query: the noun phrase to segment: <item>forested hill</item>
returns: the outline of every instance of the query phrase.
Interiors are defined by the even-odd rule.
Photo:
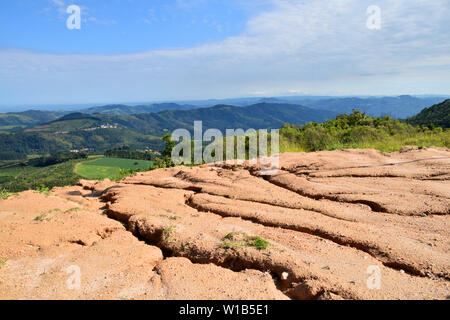
[[[337,112],[314,109],[298,105],[283,103],[259,103],[245,107],[239,107],[227,105],[218,105],[214,107],[185,110],[167,110],[156,113],[149,113],[129,115],[71,113],[45,123],[17,132],[0,132],[0,148],[10,159],[13,155],[34,154],[41,154],[55,152],[64,152],[74,149],[87,149],[94,152],[101,152],[119,146],[127,145],[132,149],[159,149],[163,147],[162,136],[179,128],[193,130],[194,121],[203,121],[203,131],[209,128],[217,128],[223,132],[227,129],[271,129],[280,128],[286,123],[304,125],[310,122],[321,123],[336,117]],[[441,126],[449,128],[450,100],[424,110],[416,116],[405,121],[412,124]],[[416,131],[408,127],[404,127],[409,130]],[[396,125],[401,122],[392,122]]]
[[[309,122],[322,122],[334,118],[337,113],[323,110],[316,110],[298,105],[271,103],[262,103],[244,107],[238,107],[226,105],[219,105],[214,107],[189,110],[168,110],[157,113],[150,113],[130,115],[98,114],[90,114],[74,113],[66,115],[37,128],[38,131],[53,132],[68,132],[93,129],[103,125],[115,126],[132,130],[147,134],[160,135],[167,131],[172,131],[179,128],[192,129],[195,121],[203,121],[203,128],[216,128],[221,130],[242,128],[249,129],[280,128],[285,122],[294,122],[300,124],[305,124]]]
[[[3,151],[24,154],[35,153],[39,154],[87,148],[98,153],[117,146],[127,145],[134,149],[143,149],[147,147],[158,150],[162,145],[161,136],[178,128],[193,129],[194,121],[199,120],[203,121],[203,129],[216,128],[222,131],[226,129],[250,129],[280,128],[285,122],[292,122],[303,124],[310,122],[322,122],[334,117],[336,113],[322,110],[315,110],[298,105],[262,103],[246,107],[240,107],[221,105],[209,108],[190,110],[177,110],[143,114],[129,115],[94,114],[72,113],[57,119],[20,132],[12,133],[0,133],[0,147]]]
[[[391,97],[370,97],[368,98],[352,97],[341,98],[341,97],[308,101],[301,101],[300,104],[316,109],[324,109],[334,111],[343,114],[343,113],[350,114],[354,108],[371,116],[377,117],[384,116],[388,116],[399,119],[404,119],[412,116],[418,113],[424,108],[445,100],[445,98],[439,97],[427,97],[419,98],[407,95],[401,95],[403,96]]]
[[[423,110],[418,114],[408,119],[407,121],[412,124],[417,125],[424,125],[426,126],[431,125],[446,128],[450,128],[450,99],[443,102],[432,106]]]
[[[300,124],[305,124],[309,122],[322,122],[333,118],[336,114],[335,112],[320,110],[316,110],[299,105],[271,103],[262,103],[243,107],[238,107],[226,105],[219,105],[214,107],[189,110],[181,110],[165,111],[155,114],[145,114],[135,115],[136,118],[150,125],[158,130],[173,130],[179,128],[193,129],[194,121],[202,120],[204,128],[216,128],[220,130],[241,128],[246,129],[252,128],[256,129],[275,128],[280,128],[285,122],[294,122]]]
[[[13,113],[6,113],[0,114],[0,131],[9,131],[20,130],[24,128],[32,127],[37,125],[55,120],[59,118],[66,113],[62,112],[42,111],[38,110],[28,110],[28,111]]]
[[[394,97],[316,97],[310,96],[267,98],[251,98],[197,101],[173,103],[159,103],[135,105],[117,104],[112,104],[81,109],[70,108],[71,112],[65,111],[58,112],[52,111],[32,110],[21,112],[0,113],[0,131],[18,131],[22,129],[28,129],[57,119],[72,112],[92,115],[97,114],[119,116],[133,116],[133,115],[171,111],[175,113],[179,111],[196,110],[202,108],[208,109],[220,106],[249,107],[256,106],[266,103],[271,106],[279,105],[282,109],[285,104],[297,105],[320,111],[331,111],[337,114],[351,113],[354,108],[371,116],[389,116],[399,119],[405,119],[418,113],[424,108],[444,101],[446,97],[417,97],[405,95]],[[166,117],[172,117],[169,113]]]
[[[90,114],[106,114],[123,115],[127,115],[147,113],[155,113],[160,112],[166,110],[188,110],[197,108],[196,106],[190,105],[182,105],[174,103],[160,103],[156,104],[152,104],[132,106],[120,104],[115,104],[102,106],[98,106],[85,109],[79,110],[79,112]]]

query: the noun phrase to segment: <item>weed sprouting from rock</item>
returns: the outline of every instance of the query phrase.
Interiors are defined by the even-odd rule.
[[[219,246],[225,249],[230,249],[242,247],[252,247],[258,250],[266,250],[270,246],[269,242],[258,236],[250,236],[245,233],[235,232],[231,232],[224,236]]]
[[[44,185],[39,185],[41,186],[37,187],[35,191],[38,193],[43,194],[46,196],[50,196],[51,194],[50,190],[49,189],[49,188]]]
[[[175,227],[174,226],[171,226],[164,228],[162,232],[162,240],[166,243],[171,241],[171,239],[170,237],[173,232],[175,229]]]

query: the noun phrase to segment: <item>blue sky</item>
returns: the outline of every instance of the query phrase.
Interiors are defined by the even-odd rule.
[[[240,0],[2,0],[0,6],[0,106],[54,104],[138,102],[258,96],[294,95],[301,94],[344,95],[450,94],[450,1],[444,0]],[[81,30],[69,30],[66,26],[66,8],[73,4],[81,6]],[[381,10],[381,30],[371,30],[366,27],[367,9],[371,5],[377,5]]]
[[[1,27],[0,46],[7,48],[20,48],[42,52],[61,53],[111,54],[140,52],[154,49],[165,48],[188,47],[219,40],[241,33],[245,28],[247,20],[260,9],[264,7],[263,1],[259,6],[251,6],[236,0],[224,1],[210,0],[88,0],[2,0],[0,15]],[[81,7],[82,28],[76,31],[67,29],[65,23],[68,16],[66,9],[71,3]]]

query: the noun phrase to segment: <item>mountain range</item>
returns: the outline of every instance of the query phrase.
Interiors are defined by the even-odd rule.
[[[193,105],[189,105],[172,103],[160,103],[158,104],[153,104],[132,106],[120,104],[116,105],[115,104],[111,105],[99,106],[78,110],[80,112],[90,114],[107,114],[126,115],[148,113],[156,113],[167,110],[189,110],[199,108]]]
[[[36,120],[40,120],[38,116],[29,118],[30,113],[39,110],[42,115],[47,114],[45,121],[51,121],[65,114],[73,112],[79,112],[89,114],[106,114],[127,115],[147,113],[156,113],[168,110],[188,110],[213,107],[219,105],[230,105],[240,107],[244,107],[261,103],[295,104],[315,109],[327,110],[339,113],[350,113],[354,109],[361,110],[371,116],[390,116],[394,118],[404,119],[415,115],[424,108],[441,102],[450,97],[442,96],[416,96],[405,95],[393,97],[344,97],[322,96],[290,96],[280,97],[223,99],[173,102],[163,103],[139,104],[109,104],[91,107],[69,105],[56,107],[45,106],[35,107],[31,111],[11,112],[0,114],[0,127],[10,125],[16,125],[25,126],[31,123],[36,124]],[[10,122],[1,119],[9,116]],[[21,117],[24,117],[23,121],[19,121]],[[50,107],[52,110],[48,111]]]
[[[37,154],[88,148],[98,153],[115,146],[127,145],[134,149],[143,149],[147,147],[154,149],[160,149],[162,145],[161,137],[165,134],[179,128],[184,128],[192,131],[195,120],[203,120],[203,129],[216,128],[222,131],[226,129],[253,129],[280,128],[285,122],[301,124],[313,121],[318,123],[332,118],[337,114],[331,111],[317,110],[298,105],[261,103],[245,107],[222,105],[209,108],[201,108],[189,110],[167,110],[156,113],[147,113],[127,115],[121,114],[105,114],[69,113],[47,122],[38,124],[15,132],[6,132],[0,133],[0,148],[4,151],[26,154],[38,153]],[[54,114],[49,114],[48,118],[55,118]]]
[[[220,105],[208,108],[201,108],[189,110],[167,110],[156,113],[143,113],[127,115],[123,114],[97,114],[74,113],[68,114],[52,121],[28,130],[38,132],[69,132],[77,130],[87,130],[102,126],[107,127],[115,126],[134,130],[146,134],[159,135],[163,132],[183,128],[193,130],[194,121],[203,121],[203,128],[216,128],[220,130],[240,128],[244,129],[279,128],[286,122],[301,124],[305,124],[309,122],[322,122],[334,118],[337,114],[331,111],[313,109],[299,105],[272,103],[261,103],[245,107],[240,107],[225,105]]]
[[[332,111],[336,113],[351,113],[353,109],[357,109],[371,116],[389,116],[400,119],[404,119],[415,115],[424,108],[443,101],[445,97],[423,97],[419,98],[408,95],[393,97],[292,97],[254,98],[201,101],[191,104],[164,103],[132,106],[124,105],[108,105],[78,110],[79,112],[92,114],[96,113],[107,114],[128,114],[155,113],[167,110],[188,110],[211,107],[219,105],[231,105],[240,107],[244,107],[261,103],[278,104],[291,104],[300,105],[314,109]],[[215,105],[209,105],[213,102],[217,102]]]
[[[436,97],[418,98],[407,96],[384,98],[349,98],[320,100],[309,100],[310,107],[285,102],[275,99],[267,99],[263,102],[246,106],[218,105],[211,107],[196,108],[192,105],[167,104],[134,106],[120,105],[110,105],[85,109],[80,112],[28,111],[17,113],[0,114],[0,147],[2,151],[24,154],[38,154],[87,148],[96,152],[101,152],[115,146],[127,145],[134,149],[141,149],[145,148],[160,149],[162,145],[161,136],[179,128],[193,130],[194,121],[203,121],[203,129],[216,128],[223,132],[227,129],[258,129],[281,128],[285,123],[298,124],[305,124],[309,122],[323,122],[333,118],[337,115],[361,107],[362,111],[383,115],[387,105],[399,105],[395,113],[402,114],[408,110],[415,110],[425,103],[441,99]],[[449,100],[423,111],[407,121],[414,124],[433,124],[448,127]],[[158,112],[144,112],[151,110],[162,110]],[[331,110],[324,109],[325,106]]]

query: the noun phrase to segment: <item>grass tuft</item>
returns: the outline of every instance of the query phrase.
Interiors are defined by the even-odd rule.
[[[171,240],[170,235],[171,237],[171,235],[175,229],[175,227],[174,226],[170,226],[165,228],[164,228],[162,232],[162,240],[165,242],[170,242]]]
[[[1,190],[0,191],[0,200],[6,200],[12,195],[14,194],[10,192],[9,192],[4,189],[3,189]]]
[[[50,196],[51,194],[51,193],[48,187],[46,187],[46,186],[42,184],[38,187],[37,187],[35,191],[38,193],[43,194],[46,196]]]
[[[230,249],[242,247],[252,247],[258,250],[266,250],[270,246],[269,242],[258,236],[250,236],[245,233],[231,232],[224,236],[219,246],[225,249]]]
[[[51,217],[47,217],[47,213],[42,213],[42,214],[38,216],[33,219],[35,221],[41,222],[46,221],[48,222],[52,220],[52,218]]]
[[[269,247],[270,243],[262,238],[258,236],[254,237],[250,237],[249,239],[248,246],[251,246],[257,249],[258,250],[265,250]]]

